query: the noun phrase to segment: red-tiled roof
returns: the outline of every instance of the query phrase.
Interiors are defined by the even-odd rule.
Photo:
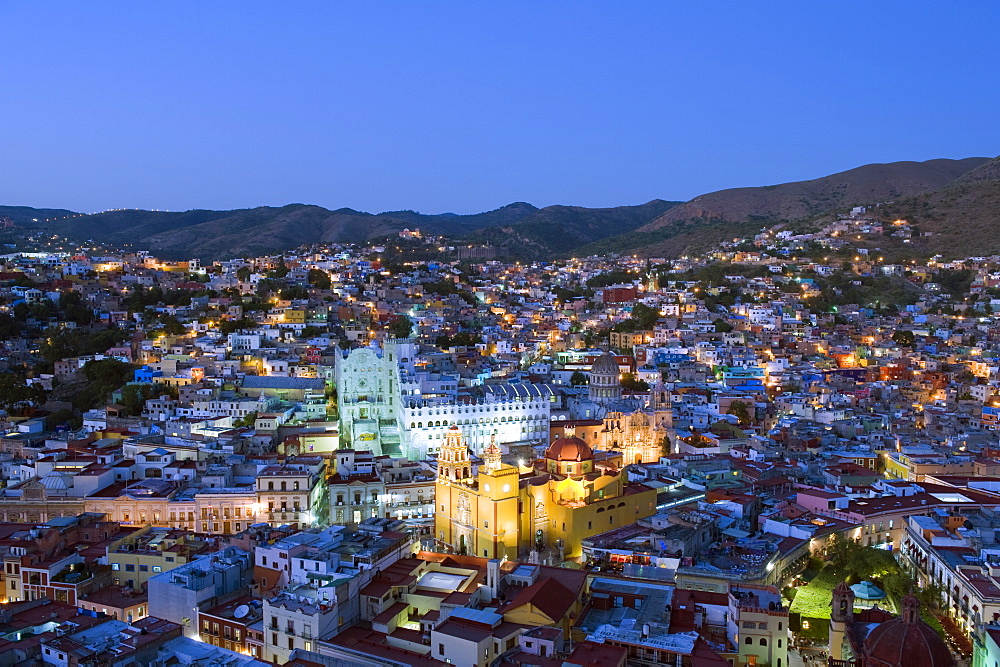
[[[613,667],[624,664],[628,651],[624,646],[615,646],[588,641],[583,641],[578,643],[566,660],[564,664],[573,665],[580,665],[584,667]]]
[[[501,608],[501,612],[507,612],[522,606],[530,604],[554,621],[558,621],[564,617],[576,601],[576,595],[553,577],[546,577],[537,581],[523,590],[511,601]]]

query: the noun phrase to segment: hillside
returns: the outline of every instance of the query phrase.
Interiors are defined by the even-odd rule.
[[[118,244],[129,244],[150,249],[165,258],[199,257],[209,259],[276,253],[305,244],[324,242],[359,242],[411,228],[418,227],[430,233],[458,236],[490,225],[513,224],[536,211],[536,207],[523,203],[516,203],[492,211],[471,215],[440,214],[424,215],[411,211],[388,212],[375,215],[344,208],[333,211],[317,206],[294,204],[282,207],[265,207],[228,211],[196,210],[181,212],[122,210],[71,218],[47,224],[46,228],[77,239],[91,239]]]
[[[16,224],[31,224],[37,221],[41,221],[54,218],[62,218],[68,216],[79,215],[72,211],[61,209],[40,209],[24,206],[0,206],[0,218],[8,217]]]
[[[899,162],[867,165],[816,179],[769,186],[728,189],[699,196],[684,204],[674,208],[644,227],[641,231],[651,231],[682,220],[701,219],[717,219],[739,222],[757,220],[773,222],[795,220],[833,210],[886,201],[944,187],[960,176],[988,162],[989,158],[967,158],[960,160],[939,159],[922,162]]]
[[[954,254],[978,246],[993,248],[991,229],[997,222],[1000,159],[970,158],[868,165],[816,179],[761,187],[734,188],[702,195],[686,203],[654,200],[642,205],[605,208],[550,206],[540,209],[522,201],[475,215],[437,214],[429,215],[407,210],[373,214],[346,208],[334,210],[304,204],[225,211],[195,210],[180,212],[121,210],[83,216],[65,210],[0,207],[0,215],[8,215],[20,225],[33,225],[74,238],[149,249],[165,259],[197,257],[207,260],[278,253],[306,244],[366,241],[417,227],[428,233],[508,248],[514,258],[533,259],[616,252],[671,257],[700,252],[728,239],[750,236],[765,227],[820,217],[858,205],[882,204],[879,215],[911,218],[934,235],[914,240],[907,248]]]
[[[990,163],[990,159],[977,157],[958,160],[939,159],[922,162],[901,162],[867,165],[821,178],[769,186],[728,189],[699,196],[684,204],[672,208],[649,223],[627,234],[606,239],[578,249],[577,253],[636,252],[649,256],[672,257],[700,252],[724,240],[752,234],[764,227],[856,206],[888,201],[936,190],[951,184],[957,178]]]
[[[617,235],[626,234],[649,222],[680,203],[660,200],[654,200],[642,205],[597,209],[568,206],[550,206],[535,211],[515,224],[485,228],[468,235],[466,240],[508,248],[513,256],[528,259],[534,259],[574,253],[576,249],[598,240]]]
[[[954,182],[957,183],[970,183],[985,180],[995,180],[1000,179],[1000,157],[997,157],[958,177]]]
[[[876,214],[885,221],[905,219],[914,224],[921,233],[932,234],[914,239],[911,245],[916,249],[927,254],[943,254],[947,259],[996,254],[1000,254],[1000,186],[1000,169],[993,169],[994,177],[987,181],[980,172],[980,179],[967,181],[961,180],[939,190],[903,199],[877,207]]]
[[[318,206],[294,204],[278,208],[266,207],[228,211],[196,210],[181,212],[122,210],[66,218],[43,224],[45,228],[72,238],[147,248],[166,259],[198,257],[206,260],[276,253],[311,243],[360,242],[396,233],[405,228],[420,228],[424,232],[509,247],[517,257],[532,258],[547,257],[604,237],[629,231],[649,222],[675,204],[656,200],[643,205],[598,209],[569,206],[552,206],[540,209],[521,201],[492,211],[469,215],[444,214],[428,215],[410,211],[398,211],[373,214],[343,208],[332,211]]]

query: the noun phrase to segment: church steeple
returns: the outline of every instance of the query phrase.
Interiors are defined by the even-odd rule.
[[[667,409],[671,408],[671,402],[670,387],[665,384],[662,380],[658,380],[653,386],[650,393],[649,407],[655,411]]]
[[[828,641],[830,657],[835,660],[844,660],[844,647],[847,629],[854,619],[854,609],[855,594],[846,583],[842,581],[833,589],[832,594],[830,621],[828,633]]]
[[[491,435],[491,443],[484,449],[482,458],[484,462],[485,472],[490,473],[494,472],[500,469],[502,452],[501,448],[496,444],[496,433]]]
[[[445,441],[438,459],[438,476],[454,482],[472,479],[471,472],[471,461],[468,448],[464,442],[462,434],[456,425],[452,425],[445,434]]]
[[[902,603],[903,608],[902,613],[902,617],[905,623],[917,623],[920,619],[920,603],[917,597],[911,592],[903,598]]]

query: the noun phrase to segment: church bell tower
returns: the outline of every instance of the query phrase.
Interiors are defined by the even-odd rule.
[[[461,432],[456,425],[452,425],[445,434],[445,441],[438,458],[438,477],[453,482],[458,482],[472,479],[471,462],[468,449],[465,443]]]
[[[853,622],[855,594],[845,582],[841,582],[834,589],[832,593],[832,605],[829,630],[829,655],[832,660],[843,660],[843,646],[846,636],[846,630],[848,625]]]

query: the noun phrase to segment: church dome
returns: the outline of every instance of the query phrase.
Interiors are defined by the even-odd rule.
[[[616,357],[609,352],[606,352],[593,362],[591,369],[591,375],[612,375],[617,377],[620,373],[619,366]]]
[[[573,436],[558,438],[552,442],[545,454],[546,459],[554,461],[587,461],[592,460],[594,456],[591,448],[585,441],[578,437]]]
[[[880,624],[871,631],[865,641],[867,667],[900,667],[906,662],[912,664],[915,656],[920,656],[920,664],[924,667],[953,667],[956,663],[945,643],[934,629],[919,619],[919,603],[914,596],[908,595],[903,599],[904,613],[895,619]]]

